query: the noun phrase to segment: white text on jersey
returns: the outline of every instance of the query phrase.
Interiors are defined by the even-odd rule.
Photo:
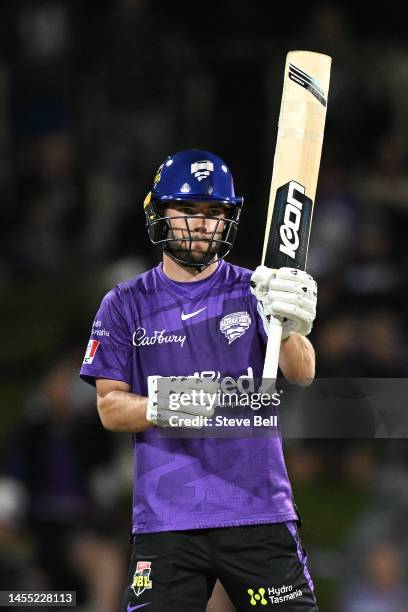
[[[142,327],[138,327],[136,331],[133,333],[132,340],[134,346],[148,346],[157,344],[170,343],[180,343],[182,348],[184,343],[187,336],[178,336],[173,334],[165,335],[166,330],[164,329],[160,331],[155,330],[151,336],[146,336],[146,329]]]

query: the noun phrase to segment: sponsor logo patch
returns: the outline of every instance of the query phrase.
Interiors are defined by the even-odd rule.
[[[136,567],[131,587],[137,598],[147,589],[152,589],[152,581],[150,580],[151,566],[151,561],[137,561]]]
[[[127,612],[133,612],[146,606],[151,604],[153,602],[149,602],[141,604],[135,606],[131,606],[130,602],[127,607]]]
[[[187,314],[182,311],[181,316],[181,320],[183,321],[193,317],[199,314],[204,311],[207,307],[204,307],[192,313]]]
[[[262,605],[264,606],[268,603],[264,596],[266,592],[264,588],[259,588],[257,593],[253,590],[255,589],[250,588],[246,590],[250,597],[250,603],[252,606],[256,606],[258,602]]]
[[[229,314],[223,317],[220,323],[220,330],[225,336],[230,344],[235,340],[243,335],[247,330],[251,324],[251,318],[248,312],[244,311]]]
[[[182,348],[186,339],[185,335],[166,334],[166,330],[164,329],[159,331],[155,330],[152,335],[148,336],[145,328],[139,326],[132,336],[132,342],[134,346],[149,346],[157,344],[170,343],[179,343]]]
[[[100,344],[100,342],[96,340],[89,340],[88,344],[83,362],[83,364],[92,364],[94,358],[97,350]]]
[[[254,606],[258,605],[265,606],[270,602],[270,605],[284,604],[289,601],[302,597],[303,593],[301,589],[294,589],[292,585],[283,585],[279,587],[267,587],[267,589],[261,587],[257,589],[249,588],[248,587],[247,592],[250,598],[250,605]]]
[[[101,320],[95,320],[93,324],[91,335],[104,336],[110,336],[109,331],[104,328],[102,330],[101,328],[103,324]]]

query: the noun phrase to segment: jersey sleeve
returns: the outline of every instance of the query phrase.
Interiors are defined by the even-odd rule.
[[[95,386],[95,378],[103,378],[122,381],[132,385],[132,371],[131,367],[132,347],[131,332],[125,317],[125,307],[118,286],[105,296],[95,317],[80,373],[82,379]]]

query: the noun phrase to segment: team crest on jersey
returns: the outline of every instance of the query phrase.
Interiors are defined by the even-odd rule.
[[[202,160],[204,161],[199,161],[191,164],[191,172],[194,176],[199,182],[209,176],[212,171],[213,173],[214,168],[213,162],[206,160]]]
[[[94,358],[97,350],[100,344],[100,342],[96,340],[90,340],[88,343],[86,351],[83,362],[83,364],[92,364]]]
[[[251,324],[251,318],[248,312],[244,311],[229,314],[223,317],[220,323],[220,330],[224,335],[227,339],[229,344],[230,344],[235,340],[243,335],[247,330]]]
[[[133,579],[131,587],[137,598],[147,589],[152,589],[152,581],[150,580],[151,566],[151,561],[137,561],[136,568]]]

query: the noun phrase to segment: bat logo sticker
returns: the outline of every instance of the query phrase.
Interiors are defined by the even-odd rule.
[[[294,259],[300,242],[299,239],[299,229],[301,221],[302,211],[303,205],[301,201],[297,200],[294,194],[295,190],[305,195],[305,188],[295,181],[291,181],[289,185],[286,208],[285,209],[283,223],[280,228],[280,233],[281,243],[278,249],[283,253]]]
[[[327,106],[327,102],[323,91],[319,85],[316,80],[306,73],[292,64],[289,64],[289,77],[290,79],[306,89],[325,107]]]

